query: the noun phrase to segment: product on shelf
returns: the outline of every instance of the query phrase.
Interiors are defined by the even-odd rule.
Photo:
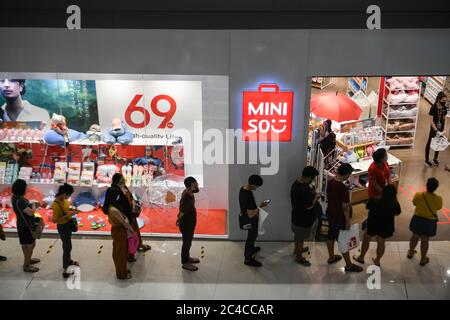
[[[71,185],[75,186],[79,185],[80,181],[81,163],[77,162],[70,162],[69,165],[68,170],[67,183]]]
[[[53,179],[54,177],[54,182],[57,184],[62,184],[66,182],[66,176],[68,168],[67,167],[67,163],[63,162],[56,162],[55,165],[55,169]]]
[[[413,146],[416,128],[420,98],[420,86],[419,77],[388,77],[380,89],[382,92],[383,99],[381,111],[381,125],[383,129],[387,146]]]
[[[6,162],[0,162],[0,184],[4,184],[6,170],[6,166],[7,166]]]
[[[94,178],[95,164],[92,162],[83,162],[83,168],[80,179],[80,186],[92,186],[93,184]]]
[[[8,163],[6,167],[5,174],[4,183],[7,184],[11,184],[17,179],[18,175],[18,164],[16,163]]]

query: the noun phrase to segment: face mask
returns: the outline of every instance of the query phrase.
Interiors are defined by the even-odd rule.
[[[192,191],[194,193],[198,193],[199,192],[199,188],[197,188]]]

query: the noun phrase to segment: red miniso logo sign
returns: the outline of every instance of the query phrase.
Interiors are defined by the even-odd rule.
[[[242,140],[255,141],[277,141],[284,142],[291,141],[293,106],[293,100],[294,92],[290,91],[280,91],[277,84],[259,84],[257,91],[243,91],[243,122],[242,126],[243,132]]]

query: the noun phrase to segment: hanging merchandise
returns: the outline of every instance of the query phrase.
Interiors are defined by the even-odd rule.
[[[126,126],[120,119],[116,118],[112,120],[112,126],[110,130],[106,133],[103,136],[103,141],[108,144],[112,144],[117,143],[124,145],[130,144],[133,140],[133,136],[132,132],[129,131]]]

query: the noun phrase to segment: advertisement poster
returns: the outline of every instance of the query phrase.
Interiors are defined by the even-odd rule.
[[[66,119],[68,126],[72,129],[82,132],[86,132],[91,124],[98,123],[98,116],[95,80],[61,80],[53,79],[37,80],[15,79],[0,79],[0,91],[1,89],[0,102],[1,107],[0,114],[2,122],[17,121],[44,121],[48,126],[53,113],[62,114]]]

